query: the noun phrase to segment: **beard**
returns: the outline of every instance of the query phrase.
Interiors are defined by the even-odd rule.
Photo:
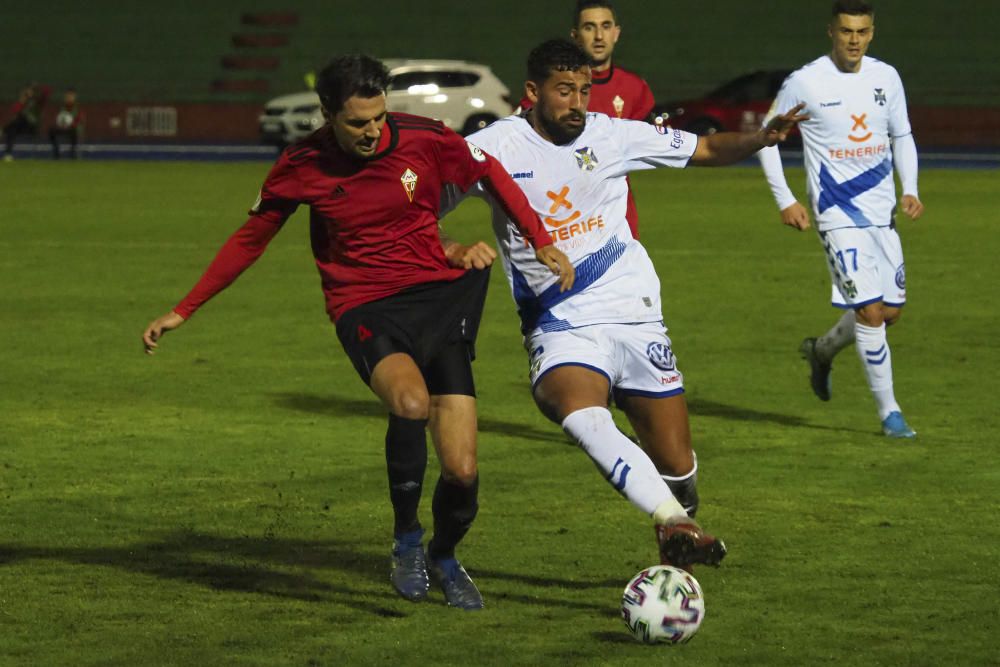
[[[573,112],[569,112],[557,120],[553,120],[547,117],[543,114],[539,114],[539,123],[557,145],[564,145],[572,142],[581,135],[585,128],[586,124],[586,116]],[[577,127],[571,126],[563,123],[569,120],[575,119],[579,119],[583,122]]]

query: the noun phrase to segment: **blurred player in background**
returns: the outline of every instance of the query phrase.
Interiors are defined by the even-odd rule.
[[[77,145],[84,118],[83,114],[77,101],[77,95],[75,90],[69,90],[64,95],[63,103],[56,116],[55,122],[49,131],[49,136],[52,147],[54,159],[60,159],[60,141],[66,140],[69,144],[69,155],[72,159],[77,157]]]
[[[839,351],[854,342],[876,403],[885,436],[908,438],[916,436],[903,417],[893,391],[892,360],[885,327],[898,322],[906,299],[904,262],[900,239],[895,227],[896,194],[892,167],[898,172],[902,186],[901,211],[915,221],[925,209],[918,196],[918,156],[908,117],[903,85],[895,68],[865,54],[874,36],[874,12],[871,4],[862,0],[836,0],[828,30],[833,50],[791,74],[780,89],[771,112],[772,117],[802,103],[812,118],[800,126],[804,144],[807,189],[832,280],[832,304],[845,311],[836,324],[820,338],[806,338],[799,349],[811,368],[812,391],[823,401],[831,399],[831,362]],[[760,160],[785,224],[803,230],[810,226],[810,216],[787,186],[777,147],[760,151]]]
[[[591,59],[591,81],[592,85],[588,111],[602,113],[617,118],[645,121],[649,121],[655,103],[653,94],[646,81],[636,74],[613,63],[613,53],[621,33],[614,4],[605,0],[577,0],[570,36]],[[639,239],[638,214],[631,188],[628,193],[626,217],[634,237]],[[534,102],[526,95],[520,102],[520,110],[527,110]]]
[[[696,460],[692,447],[683,383],[663,322],[659,281],[645,249],[631,234],[625,218],[627,195],[626,174],[637,169],[732,164],[783,138],[799,119],[796,108],[774,119],[760,132],[717,134],[702,138],[681,131],[586,111],[591,87],[590,57],[573,42],[552,39],[531,51],[526,89],[532,104],[527,112],[505,118],[470,136],[469,141],[495,157],[513,175],[559,248],[569,256],[577,271],[574,287],[568,292],[532,264],[530,249],[504,209],[489,196],[500,251],[521,319],[533,396],[541,412],[576,441],[615,489],[654,519],[662,562],[682,567],[719,563],[726,552],[722,541],[704,533],[693,519],[697,509]],[[617,429],[608,407],[609,394],[626,415],[641,441],[639,447]],[[469,194],[489,194],[475,186]]]
[[[429,582],[418,510],[427,458],[425,429],[429,427],[442,470],[433,497],[434,535],[427,548],[431,571],[443,588],[448,604],[465,609],[481,609],[483,598],[454,554],[456,546],[469,529],[478,509],[475,393],[471,363],[494,251],[485,244],[442,244],[437,223],[442,190],[447,184],[464,191],[477,182],[504,203],[541,267],[558,274],[559,289],[570,288],[574,274],[566,256],[555,248],[539,220],[502,166],[436,120],[386,111],[387,70],[379,61],[358,54],[334,59],[318,76],[317,88],[328,124],[285,151],[271,170],[248,220],[226,243],[192,291],[171,311],[150,323],[142,337],[147,352],[154,352],[163,334],[182,325],[195,311],[252,265],[300,204],[309,205],[312,247],[330,317],[357,372],[390,412],[385,447],[394,523],[391,581],[402,596],[414,601],[426,598]]]
[[[20,136],[37,136],[41,115],[52,89],[46,85],[32,84],[21,91],[17,101],[12,108],[13,118],[4,126],[3,130],[5,145],[4,161],[13,161],[13,150],[15,139]]]

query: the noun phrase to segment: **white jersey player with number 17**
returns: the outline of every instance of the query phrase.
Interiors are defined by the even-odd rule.
[[[822,337],[804,339],[799,350],[810,365],[812,390],[823,401],[831,398],[830,374],[833,357],[842,349],[854,341],[876,403],[884,434],[894,437],[914,437],[894,396],[891,358],[885,326],[898,320],[906,298],[903,252],[895,224],[896,192],[893,174],[894,165],[902,183],[902,211],[914,219],[924,210],[917,193],[917,153],[908,116],[903,85],[895,68],[865,54],[875,32],[872,6],[863,0],[836,0],[829,29],[833,50],[792,73],[785,81],[772,107],[772,115],[803,103],[811,118],[800,126],[803,140],[808,193],[832,281],[832,305],[845,311],[834,327]],[[760,160],[785,224],[801,229],[809,228],[809,215],[787,186],[776,147],[760,151]]]
[[[594,461],[608,482],[635,505],[654,518],[662,562],[684,568],[696,563],[717,565],[726,552],[722,541],[702,532],[692,518],[697,509],[696,462],[691,446],[683,384],[662,320],[659,282],[646,250],[633,238],[626,220],[627,173],[641,169],[730,164],[782,139],[800,118],[795,110],[774,119],[769,127],[755,133],[723,133],[704,138],[676,130],[585,112],[591,84],[589,59],[572,41],[552,40],[537,47],[529,56],[526,92],[533,105],[525,114],[506,118],[469,137],[469,141],[500,161],[521,188],[557,246],[573,261],[576,279],[572,289],[561,293],[557,284],[525,260],[526,244],[502,206],[482,189],[471,193],[487,197],[505,271],[520,313],[533,396],[542,413],[562,427]],[[628,417],[641,443],[639,447],[617,429],[607,408],[609,392]]]

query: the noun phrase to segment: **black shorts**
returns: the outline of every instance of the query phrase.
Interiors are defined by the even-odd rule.
[[[405,353],[412,357],[423,375],[430,395],[457,394],[475,396],[471,364],[475,357],[475,342],[488,288],[489,268],[483,270],[471,269],[455,281],[429,283],[413,287],[391,296],[353,308],[342,314],[336,325],[337,334],[345,351],[364,382],[370,384],[372,371],[380,360],[393,353]]]

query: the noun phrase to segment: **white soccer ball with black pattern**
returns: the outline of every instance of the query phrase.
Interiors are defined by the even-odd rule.
[[[705,614],[705,603],[701,587],[692,575],[678,568],[660,565],[648,568],[640,572],[629,582],[624,591],[621,609],[622,617],[631,634],[638,640],[649,644],[658,643],[678,644],[688,642],[699,629]]]

